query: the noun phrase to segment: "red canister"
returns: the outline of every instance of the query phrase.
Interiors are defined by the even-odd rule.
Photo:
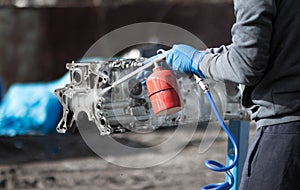
[[[159,116],[166,115],[174,114],[182,109],[179,93],[176,77],[173,72],[169,70],[165,70],[160,67],[158,67],[153,69],[153,73],[149,76],[146,82],[147,87],[149,96],[154,114]]]

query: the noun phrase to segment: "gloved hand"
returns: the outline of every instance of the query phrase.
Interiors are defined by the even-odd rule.
[[[205,51],[199,51],[190,46],[182,44],[178,44],[180,45],[174,45],[172,49],[167,52],[166,57],[166,61],[171,68],[175,71],[178,71],[183,72],[187,74],[195,74],[201,77],[205,77],[199,68],[200,65],[199,65],[202,60],[204,56],[207,52]]]

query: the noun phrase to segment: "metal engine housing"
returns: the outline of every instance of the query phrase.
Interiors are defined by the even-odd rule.
[[[185,76],[177,76],[177,81],[181,96],[181,100],[184,106],[182,111],[168,116],[155,116],[152,111],[146,86],[133,77],[108,91],[103,94],[103,90],[114,82],[143,65],[144,58],[137,59],[122,59],[107,61],[85,62],[77,62],[67,63],[65,67],[69,70],[70,76],[70,84],[66,84],[66,87],[54,90],[63,107],[63,116],[57,127],[57,131],[61,133],[65,133],[73,128],[78,120],[85,114],[90,122],[94,122],[98,129],[101,135],[106,135],[128,131],[143,132],[152,131],[160,127],[195,124],[200,124],[214,119],[208,102],[199,87],[192,80]],[[216,83],[210,81],[211,90],[217,104],[223,108],[222,102],[226,102],[226,96],[221,89]]]

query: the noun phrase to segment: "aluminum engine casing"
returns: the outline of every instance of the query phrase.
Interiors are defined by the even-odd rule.
[[[72,129],[76,122],[84,115],[88,116],[88,120],[95,123],[101,135],[106,135],[128,131],[126,130],[141,132],[154,130],[159,127],[173,126],[180,125],[198,124],[214,119],[208,102],[201,90],[192,80],[185,76],[177,76],[177,80],[182,102],[184,106],[182,111],[168,116],[162,116],[158,117],[153,114],[146,87],[138,81],[134,77],[115,87],[105,93],[101,93],[104,88],[109,86],[114,82],[133,71],[137,68],[142,66],[144,59],[124,59],[109,61],[87,62],[77,62],[67,63],[65,67],[69,70],[70,76],[70,84],[67,84],[64,88],[56,89],[55,92],[59,99],[63,107],[63,116],[57,127],[57,132],[64,133]],[[226,101],[225,95],[220,94],[221,90],[214,90],[219,88],[213,83],[211,84],[216,86],[211,90],[217,104]]]

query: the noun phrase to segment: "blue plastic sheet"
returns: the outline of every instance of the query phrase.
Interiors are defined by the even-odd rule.
[[[58,122],[61,117],[62,112],[62,108],[54,92],[55,89],[62,87],[67,83],[69,83],[69,77],[66,73],[62,78],[52,82],[46,83],[14,84],[10,87],[5,95],[2,100],[0,107],[0,135],[11,136],[29,134],[45,134],[54,133]]]
[[[0,103],[1,103],[3,92],[3,87],[1,77],[0,79]]]

